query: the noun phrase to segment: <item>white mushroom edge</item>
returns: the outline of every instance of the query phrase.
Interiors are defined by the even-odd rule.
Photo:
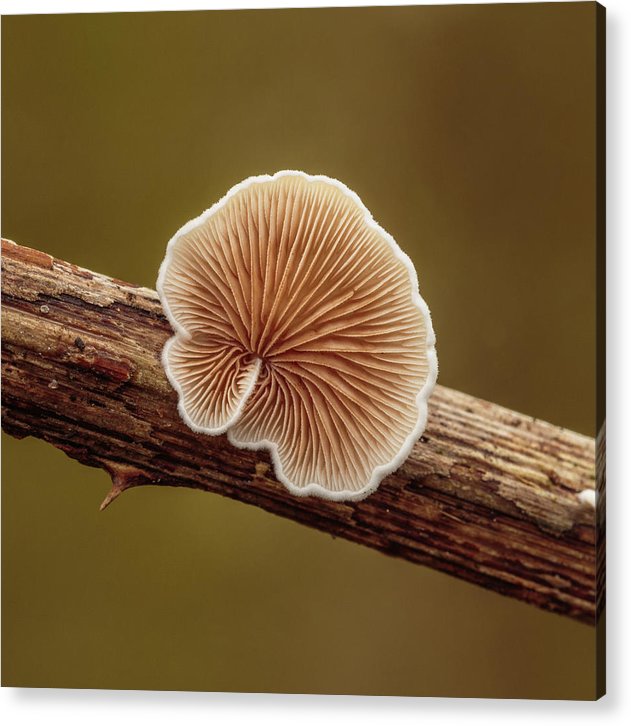
[[[438,374],[438,361],[435,347],[436,339],[428,306],[420,294],[416,270],[410,258],[398,245],[392,236],[376,222],[357,194],[340,181],[325,175],[312,175],[296,170],[281,170],[272,175],[254,175],[233,186],[221,199],[197,217],[184,224],[168,242],[165,257],[160,267],[156,287],[165,314],[175,332],[165,345],[161,356],[163,366],[169,381],[178,394],[178,412],[183,420],[193,431],[210,435],[226,434],[231,444],[239,448],[251,450],[267,449],[270,453],[277,479],[294,495],[302,497],[312,496],[335,501],[359,501],[374,492],[385,477],[399,468],[407,458],[426,427],[428,411],[428,401],[436,382]],[[215,428],[200,427],[192,422],[183,405],[183,392],[177,380],[171,373],[168,363],[168,351],[178,335],[190,340],[191,335],[175,318],[169,306],[163,287],[175,244],[181,236],[200,226],[210,217],[220,210],[233,196],[254,184],[273,181],[284,176],[297,176],[309,181],[318,181],[332,184],[353,200],[364,214],[364,220],[367,226],[377,231],[390,247],[394,255],[406,268],[409,276],[412,302],[422,314],[426,328],[426,350],[428,365],[428,375],[416,398],[418,413],[417,423],[404,442],[399,453],[388,463],[375,467],[368,483],[358,491],[345,490],[331,491],[316,483],[311,483],[303,487],[296,486],[285,476],[276,443],[265,439],[255,442],[239,442],[233,439],[229,428],[238,421],[256,384],[260,367],[260,360],[256,363],[251,379],[233,416],[223,427]]]

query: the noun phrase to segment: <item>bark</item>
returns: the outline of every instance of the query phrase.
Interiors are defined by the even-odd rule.
[[[3,428],[17,438],[31,435],[46,440],[84,464],[105,468],[114,482],[103,508],[127,488],[143,485],[188,486],[227,496],[323,531],[450,574],[535,605],[593,624],[596,616],[596,513],[590,501],[595,485],[595,444],[593,439],[438,385],[432,398],[426,432],[406,462],[367,499],[352,504],[292,496],[275,480],[267,453],[236,450],[224,438],[195,434],[178,418],[176,393],[168,385],[160,360],[161,348],[171,333],[155,292],[105,277],[10,242],[3,242],[2,336]],[[604,563],[599,555],[599,596],[604,592]]]

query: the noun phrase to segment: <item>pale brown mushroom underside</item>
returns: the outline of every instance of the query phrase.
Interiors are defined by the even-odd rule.
[[[229,430],[230,439],[235,445],[271,448],[278,477],[291,489],[336,498],[374,488],[413,437],[420,435],[425,413],[419,394],[432,375],[433,335],[428,314],[423,313],[410,266],[354,195],[345,192],[340,184],[298,174],[289,174],[254,182],[239,189],[191,229],[174,238],[161,273],[159,290],[177,332],[163,355],[169,376],[180,393],[180,411],[191,427],[214,434]]]

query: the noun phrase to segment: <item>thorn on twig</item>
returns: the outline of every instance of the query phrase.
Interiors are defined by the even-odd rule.
[[[127,484],[128,485],[114,483],[99,507],[99,510],[102,511],[106,509],[114,500],[128,488],[133,485]]]
[[[144,483],[149,483],[149,479],[145,473],[133,467],[121,464],[113,464],[109,462],[103,462],[104,467],[108,472],[112,479],[112,486],[100,506],[100,512],[105,509],[126,490]]]

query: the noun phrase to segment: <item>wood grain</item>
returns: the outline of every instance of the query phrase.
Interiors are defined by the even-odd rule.
[[[38,251],[3,240],[2,332],[3,428],[15,437],[34,436],[48,441],[82,463],[107,469],[114,482],[107,504],[128,487],[143,485],[189,486],[218,493],[337,536],[422,564],[549,610],[594,624],[596,613],[596,510],[578,494],[595,488],[595,440],[438,385],[431,399],[427,430],[407,461],[368,498],[355,504],[292,496],[275,480],[267,453],[236,450],[225,438],[195,434],[178,418],[176,395],[167,382],[160,361],[160,350],[171,333],[155,292],[84,270]]]

